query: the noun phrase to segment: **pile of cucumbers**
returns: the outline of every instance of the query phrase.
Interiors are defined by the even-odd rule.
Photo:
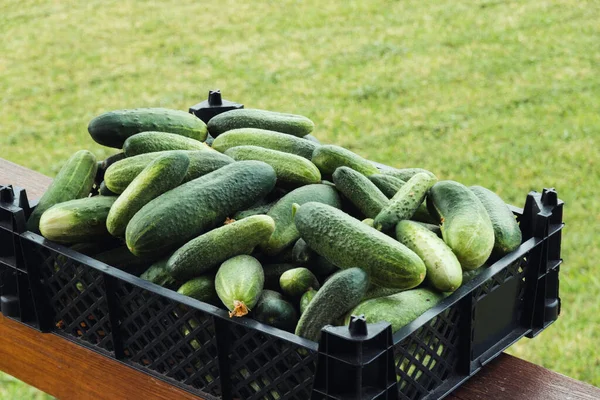
[[[100,162],[87,149],[76,152],[64,165],[28,220],[28,229],[82,253],[180,293],[228,310],[231,318],[247,316],[316,342],[324,325],[344,325],[352,314],[364,314],[368,322],[388,321],[396,332],[462,285],[479,267],[516,249],[521,243],[521,231],[511,211],[496,194],[480,186],[467,187],[452,180],[439,181],[433,173],[420,168],[399,169],[380,166],[343,147],[322,144],[311,134],[315,124],[304,116],[253,109],[232,110],[215,116],[207,124],[187,112],[158,108],[143,108],[108,112],[93,119],[87,127],[93,141],[122,151]]]

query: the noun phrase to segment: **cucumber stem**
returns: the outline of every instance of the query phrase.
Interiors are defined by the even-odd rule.
[[[236,317],[241,317],[245,315],[247,315],[250,310],[245,304],[243,301],[234,300],[233,304],[234,306],[233,310],[229,312],[229,317],[231,318],[235,316]]]

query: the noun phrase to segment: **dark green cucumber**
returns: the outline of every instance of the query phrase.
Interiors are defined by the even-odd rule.
[[[373,218],[390,202],[384,193],[381,192],[376,185],[369,180],[366,176],[346,166],[343,166],[336,169],[333,175],[333,180],[338,190],[348,199],[368,218]]]
[[[302,238],[299,238],[294,245],[292,249],[292,262],[298,265],[301,265],[306,267],[318,277],[327,276],[339,270],[340,269],[325,258],[314,252]]]
[[[312,132],[314,128],[314,123],[309,119],[303,116],[257,109],[238,109],[219,114],[211,119],[208,124],[208,129],[211,135],[216,138],[223,133],[234,129],[245,128],[253,128],[276,131],[295,136],[302,137]]]
[[[189,159],[185,153],[181,152],[175,152],[162,155],[153,161],[130,183],[122,194],[114,203],[111,208],[106,221],[106,226],[108,230],[113,236],[122,237],[125,233],[127,225],[131,219],[142,207],[155,198],[168,191],[176,187],[180,184],[187,172],[189,164]]]
[[[183,111],[160,108],[139,108],[137,109],[116,110],[99,115],[91,120],[88,126],[88,131],[93,139],[98,143],[105,146],[117,148],[122,148],[126,139],[135,134],[148,131],[156,131],[172,133],[192,138],[203,142],[207,135],[207,128],[205,123],[194,115]]]
[[[419,285],[424,279],[426,270],[422,260],[411,250],[387,235],[372,228],[337,209],[327,205],[313,202],[309,202],[297,208],[295,215],[295,224],[301,236],[313,250],[325,257],[334,264],[343,269],[358,266],[369,271],[372,282],[380,286],[407,289]]]
[[[211,304],[217,304],[218,298],[215,287],[215,279],[214,275],[209,274],[196,277],[184,283],[176,292],[203,302]]]
[[[100,239],[106,239],[109,234],[106,227],[106,220],[110,209],[117,197],[99,196],[95,196],[63,202],[55,205],[43,213],[39,223],[40,232],[47,239],[60,243],[66,243],[87,242]]]
[[[462,283],[462,269],[458,260],[452,251],[443,240],[439,238],[436,234],[414,221],[403,220],[398,223],[396,227],[396,236],[397,240],[415,252],[423,261],[427,269],[426,278],[429,283],[436,289],[443,292],[451,292],[456,290]]]
[[[42,214],[47,210],[56,204],[85,197],[89,195],[93,185],[97,170],[97,164],[95,156],[90,152],[86,150],[80,150],[71,156],[61,169],[41,198],[27,221],[27,230],[34,232],[39,233],[39,224]]]
[[[321,142],[316,137],[311,134],[309,134],[304,136],[303,135],[303,139],[310,141],[318,145],[321,145]]]
[[[317,145],[311,141],[306,140],[287,134],[279,132],[252,128],[241,128],[228,131],[218,136],[214,141],[212,146],[216,151],[224,152],[230,148],[239,146],[252,145],[293,154],[306,158],[310,160],[313,152]]]
[[[253,317],[258,321],[263,323],[292,333],[298,321],[298,315],[293,305],[284,299],[279,293],[269,290],[263,290],[263,291],[253,312]]]
[[[475,269],[484,264],[491,254],[494,244],[494,229],[487,211],[476,195],[465,186],[455,181],[440,181],[431,188],[426,201],[431,214],[437,216],[442,223],[441,228],[443,240],[452,250],[461,264],[463,270]]]
[[[266,202],[266,199],[262,199],[256,203],[246,210],[239,211],[234,214],[233,219],[240,220],[251,216],[258,215],[266,215],[275,203],[276,202]]]
[[[419,207],[423,203],[428,191],[435,182],[435,178],[433,178],[429,175],[424,173],[417,173],[405,183],[389,202],[374,219],[373,224],[375,228],[386,232],[392,230],[399,221],[411,218]]]
[[[445,295],[423,288],[405,291],[385,297],[375,298],[361,303],[350,311],[346,316],[345,325],[349,323],[351,315],[364,315],[366,319],[367,323],[375,323],[384,321],[391,324],[393,333],[396,332],[436,305],[444,298]]]
[[[250,254],[257,245],[268,240],[275,228],[275,223],[271,217],[264,215],[255,215],[220,227],[203,234],[188,242],[173,253],[168,262],[168,269],[173,277],[179,280],[185,280],[202,274],[216,267],[226,260],[234,256],[244,254]]]
[[[140,278],[146,280],[164,287],[171,288],[176,287],[177,281],[172,277],[167,268],[167,263],[168,257],[166,257],[152,264],[145,272],[140,275]]]
[[[128,248],[136,255],[161,255],[184,244],[193,238],[213,228],[224,221],[227,216],[246,208],[271,191],[275,185],[276,178],[274,170],[268,164],[257,161],[243,161],[230,164],[213,172],[177,187],[152,200],[136,213],[127,226],[125,235]]]
[[[122,152],[112,155],[101,161],[98,161],[97,166],[97,171],[95,180],[96,184],[100,184],[104,179],[104,175],[108,167],[116,162],[121,160],[125,158],[125,154]]]
[[[493,253],[495,257],[500,257],[508,253],[513,251],[520,246],[522,239],[522,234],[514,215],[503,200],[498,195],[486,188],[479,186],[471,186],[469,189],[477,196],[485,208],[489,216],[493,226],[495,239]]]
[[[339,146],[333,145],[323,145],[316,148],[314,152],[311,160],[319,169],[323,175],[328,176],[332,175],[336,169],[342,166],[347,166],[361,173],[366,176],[379,173],[379,169],[371,162],[351,151]]]
[[[425,169],[419,168],[407,168],[399,169],[388,167],[380,169],[382,174],[392,176],[402,180],[406,182],[410,179],[415,175],[419,173],[424,173],[437,180],[436,175],[429,171]]]
[[[264,285],[264,289],[276,290],[280,290],[280,285],[279,283],[281,275],[285,272],[292,269],[296,268],[295,264],[287,263],[281,263],[277,264],[264,264],[263,268],[265,280]]]
[[[311,288],[311,289],[307,290],[302,296],[300,300],[299,309],[300,307],[300,314],[303,314],[306,309],[311,301],[312,301],[317,293],[317,290]]]
[[[373,284],[371,284],[368,289],[361,301],[361,303],[367,300],[377,298],[384,297],[402,292],[404,289],[391,288],[383,287]]]
[[[222,303],[230,310],[229,317],[240,317],[245,315],[254,308],[261,294],[264,284],[264,273],[261,264],[253,257],[246,255],[239,255],[226,261],[220,266],[215,278],[215,286],[217,294]]]
[[[321,329],[326,325],[333,323],[347,312],[355,307],[360,301],[366,292],[369,284],[368,274],[360,268],[350,268],[333,275],[323,286],[317,293],[302,314],[295,330],[295,334],[310,340],[317,341],[319,340]]]
[[[126,139],[123,145],[123,153],[128,157],[147,153],[174,150],[207,151],[211,151],[210,147],[201,141],[176,134],[164,132],[149,131],[138,133]]]
[[[98,189],[98,194],[102,196],[113,196],[115,197],[119,195],[109,190],[104,181],[102,181],[99,186]]]
[[[122,246],[100,253],[94,256],[95,259],[113,267],[117,268],[129,273],[137,276],[140,275],[150,267],[156,260],[138,257],[131,253],[126,246]]]
[[[138,174],[154,160],[162,155],[177,152],[183,152],[189,157],[189,169],[182,182],[187,182],[209,173],[235,161],[229,157],[215,151],[167,151],[142,154],[124,159],[115,163],[108,168],[104,177],[106,186],[114,193],[122,193]]]
[[[335,189],[328,185],[318,184],[313,184],[298,188],[287,194],[283,197],[269,210],[268,214],[275,222],[275,231],[268,241],[261,246],[261,251],[268,255],[272,255],[277,254],[293,244],[300,236],[299,232],[296,228],[292,214],[292,205],[295,203],[301,205],[310,201],[323,203],[338,208],[341,206],[339,195]]]
[[[262,161],[272,166],[276,173],[278,183],[286,185],[297,186],[319,183],[321,179],[320,173],[317,167],[310,161],[297,155],[260,147],[256,146],[239,146],[228,149],[224,154],[231,157],[237,161],[251,160]]]
[[[280,278],[280,286],[283,293],[293,298],[299,297],[305,292],[310,289],[314,289],[318,290],[320,287],[319,281],[311,271],[303,267],[299,267],[287,271],[282,274]]]

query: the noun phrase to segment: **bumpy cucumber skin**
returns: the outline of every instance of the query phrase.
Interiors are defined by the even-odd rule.
[[[100,196],[96,196],[73,200],[57,204],[44,212],[40,220],[39,227],[42,235],[48,239],[60,243],[72,243],[93,241],[99,239],[107,238],[108,234],[106,227],[106,220],[110,209],[117,197]]]
[[[172,288],[176,285],[177,281],[172,277],[167,268],[168,257],[166,257],[152,264],[145,272],[140,275],[140,278],[167,288]]]
[[[258,161],[244,161],[231,164],[184,184],[161,195],[148,203],[134,215],[127,226],[125,235],[128,248],[136,255],[150,255],[159,256],[182,245],[194,237],[206,232],[225,220],[227,216],[247,207],[266,195],[274,188],[276,179],[275,172],[269,165]]]
[[[522,234],[515,217],[503,200],[495,193],[488,189],[480,186],[471,186],[469,188],[479,199],[485,208],[489,216],[493,226],[495,239],[493,251],[494,257],[500,257],[514,250],[519,247],[522,241]]]
[[[218,298],[215,287],[215,280],[214,276],[209,274],[196,277],[186,282],[178,288],[177,292],[184,295],[209,304],[217,304]]]
[[[308,290],[312,288],[318,290],[320,286],[319,282],[315,275],[309,270],[303,267],[299,267],[287,271],[282,274],[280,278],[280,286],[283,293],[293,298],[299,297]]]
[[[218,136],[213,143],[212,148],[223,153],[230,148],[245,145],[251,145],[294,154],[310,160],[314,150],[318,145],[313,142],[287,134],[279,132],[252,128],[241,128],[228,131]]]
[[[311,301],[312,301],[317,293],[317,290],[314,289],[310,289],[304,293],[301,298],[299,304],[300,314],[303,314],[306,309]]]
[[[283,197],[271,208],[267,214],[275,220],[275,230],[270,238],[267,242],[260,246],[261,251],[268,255],[274,255],[279,253],[292,244],[301,236],[296,228],[292,214],[292,204],[295,203],[301,205],[310,201],[320,202],[337,208],[341,207],[340,197],[335,189],[328,185],[318,184],[313,184],[300,187],[287,194]]]
[[[353,267],[339,272],[333,275],[323,286],[317,293],[302,314],[295,330],[295,334],[310,340],[318,341],[321,330],[325,325],[332,324],[349,310],[355,307],[360,301],[367,290],[369,283],[368,274],[360,268]]]
[[[355,153],[342,147],[334,145],[323,145],[316,148],[314,152],[311,160],[319,169],[323,175],[328,176],[332,175],[336,169],[342,166],[346,166],[367,176],[379,173],[379,169],[371,162]]]
[[[403,220],[398,223],[396,227],[396,237],[399,241],[417,254],[424,262],[427,270],[426,277],[427,281],[436,289],[443,292],[451,292],[456,290],[462,283],[462,269],[458,260],[450,248],[433,232],[414,221]]]
[[[32,232],[39,233],[39,225],[42,214],[47,210],[56,204],[85,197],[89,194],[92,188],[98,167],[96,157],[90,152],[86,150],[80,150],[71,156],[63,166],[42,197],[27,221],[27,229]]]
[[[180,135],[164,132],[149,131],[147,132],[141,132],[127,138],[123,145],[123,151],[127,158],[136,155],[154,152],[174,150],[204,151],[211,151],[211,148],[204,143],[200,141]]]
[[[333,180],[338,190],[347,198],[368,218],[373,218],[390,202],[385,194],[380,191],[377,186],[373,183],[364,175],[348,167],[343,166],[336,169],[333,175]]]
[[[253,317],[258,321],[292,333],[298,320],[298,315],[293,305],[284,299],[279,293],[269,290],[263,290],[263,291],[253,312]]]
[[[441,228],[443,240],[452,250],[461,264],[463,270],[475,269],[484,264],[491,254],[494,244],[494,231],[492,223],[484,206],[474,193],[465,186],[457,182],[448,180],[438,182],[430,189],[427,199],[427,205],[431,214],[437,216],[442,223]]]
[[[185,153],[173,153],[162,155],[150,163],[128,186],[122,194],[114,203],[111,208],[106,221],[106,226],[108,230],[113,236],[122,237],[125,233],[127,225],[133,216],[148,202],[169,190],[173,189],[179,185],[187,172],[189,164],[189,159]]]
[[[367,323],[375,323],[384,321],[391,323],[393,334],[411,322],[426,311],[439,303],[444,297],[444,295],[425,288],[419,288],[405,291],[385,297],[375,298],[361,303],[347,314],[345,324],[349,323],[351,315],[365,315]]]
[[[391,168],[387,167],[382,169],[381,172],[382,174],[392,176],[402,180],[406,182],[415,175],[419,173],[423,173],[428,174],[432,178],[437,179],[436,175],[429,171],[425,169],[419,168],[405,168],[401,169]]]
[[[297,228],[301,236],[313,250],[326,258],[334,264],[343,269],[359,266],[368,270],[372,282],[380,286],[407,289],[417,286],[424,280],[426,270],[423,261],[412,251],[392,238],[372,228],[337,209],[327,205],[313,202],[309,202],[297,208],[294,220]]]
[[[115,163],[108,168],[105,174],[104,179],[107,188],[113,192],[118,194],[122,193],[133,180],[147,165],[162,155],[177,152],[183,152],[189,157],[189,164],[188,171],[182,182],[187,182],[214,171],[226,165],[233,163],[233,159],[218,152],[214,151],[190,151],[176,150],[171,151],[148,153],[142,154],[124,159]]]
[[[261,264],[253,257],[246,255],[239,255],[226,261],[220,266],[215,278],[215,286],[217,294],[222,303],[231,311],[234,312],[236,308],[234,302],[238,301],[243,303],[248,310],[252,310],[256,304],[261,294],[264,284],[264,273]],[[230,314],[230,316],[244,316],[242,315]]]
[[[275,223],[271,217],[264,215],[255,215],[214,229],[191,240],[174,252],[168,260],[168,269],[172,276],[179,280],[185,280],[202,274],[216,267],[226,260],[237,255],[250,254],[257,245],[268,240],[275,228]]]
[[[208,129],[211,135],[216,138],[223,133],[234,129],[245,128],[253,128],[276,131],[295,136],[302,137],[312,132],[314,128],[314,123],[309,119],[303,116],[256,109],[238,109],[219,114],[211,119],[208,124]]]
[[[122,148],[126,139],[135,134],[148,131],[158,131],[172,133],[192,138],[203,142],[207,135],[207,128],[204,122],[192,114],[183,111],[160,108],[138,108],[136,109],[116,110],[102,114],[91,120],[88,126],[88,131],[93,139],[98,143],[105,146],[117,148]]]
[[[321,179],[321,175],[317,167],[310,161],[302,157],[292,154],[270,149],[263,148],[256,146],[237,146],[227,150],[224,154],[232,158],[237,161],[250,160],[255,160],[264,162],[272,166],[276,172],[278,183],[296,186],[320,183]]]

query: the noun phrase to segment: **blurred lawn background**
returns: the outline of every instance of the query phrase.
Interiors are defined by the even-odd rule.
[[[52,176],[71,153],[83,147],[92,150],[100,159],[115,152],[93,143],[86,130],[89,119],[111,109],[157,106],[184,109],[204,99],[209,89],[221,88],[225,97],[250,107],[297,113],[310,117],[316,123],[315,135],[325,143],[340,144],[368,158],[398,167],[424,167],[441,177],[489,187],[511,203],[522,207],[527,192],[553,186],[566,203],[561,279],[562,315],[556,324],[533,340],[522,339],[509,352],[577,379],[600,385],[600,276],[599,272],[600,204],[597,187],[600,180],[600,4],[596,1],[498,1],[473,1],[466,4],[448,0],[428,1],[314,1],[245,2],[237,1],[204,2],[184,0],[155,2],[129,1],[38,1],[4,0],[0,3],[0,105],[0,156]],[[8,378],[0,378],[0,399],[22,399],[39,397]]]

